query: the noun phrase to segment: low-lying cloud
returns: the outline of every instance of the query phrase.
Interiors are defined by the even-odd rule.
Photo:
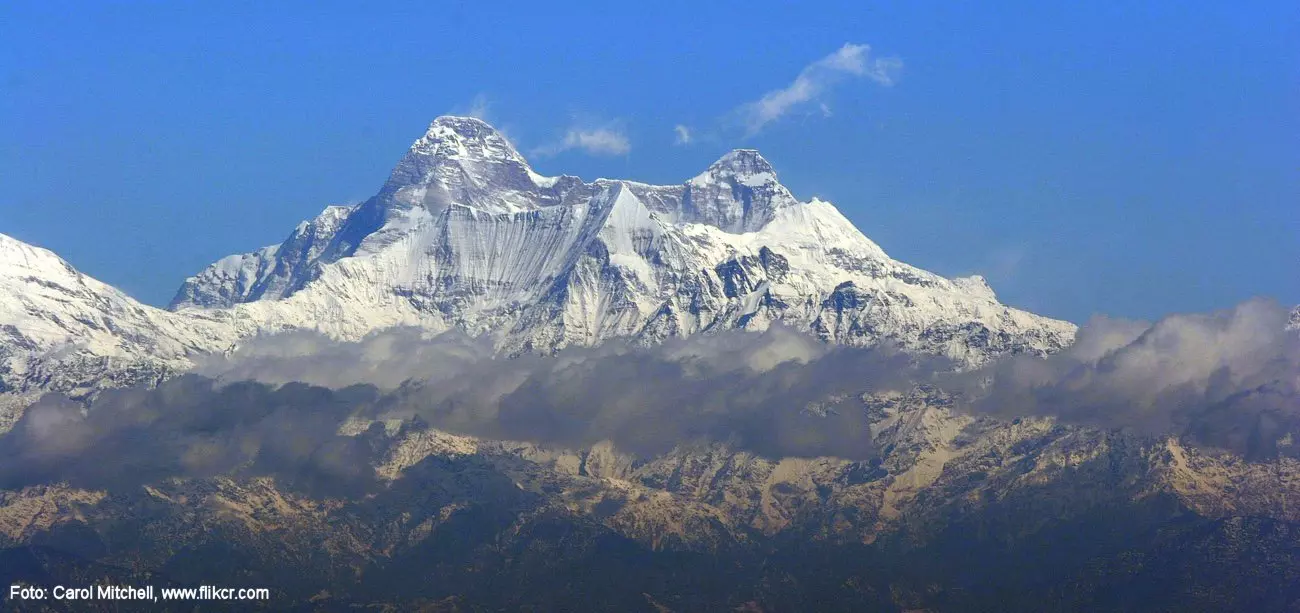
[[[868,425],[858,402],[842,402],[863,388],[906,387],[916,361],[889,349],[867,350],[829,346],[780,326],[761,334],[737,332],[672,340],[652,348],[617,342],[545,356],[498,357],[487,343],[454,332],[428,339],[414,329],[392,329],[353,343],[339,343],[304,332],[255,339],[230,357],[200,365],[198,372],[165,382],[158,389],[107,390],[87,408],[54,394],[29,408],[12,431],[0,437],[0,489],[60,481],[95,489],[133,487],[173,477],[208,477],[225,474],[273,476],[288,487],[320,495],[353,495],[370,490],[385,437],[378,421],[414,420],[451,433],[577,449],[610,440],[621,451],[649,458],[684,444],[716,443],[774,458],[832,456],[866,460],[874,455]],[[358,421],[375,424],[359,437],[339,434],[343,424]]]
[[[1193,443],[1228,450],[1251,457],[1271,457],[1280,453],[1300,456],[1300,405],[1300,334],[1287,330],[1288,310],[1272,300],[1255,299],[1221,312],[1172,316],[1153,324],[1097,317],[1080,329],[1074,345],[1046,359],[1020,357],[1004,360],[983,371],[960,377],[953,387],[965,393],[973,410],[1008,417],[1038,415],[1054,416],[1068,423],[1134,431],[1142,434],[1187,436]]]
[[[152,390],[137,388],[106,391],[87,409],[58,395],[49,395],[28,409],[13,430],[0,437],[0,488],[9,489],[40,483],[64,482],[78,487],[113,490],[154,483],[173,477],[211,477],[220,475],[273,476],[287,487],[317,495],[357,495],[374,484],[371,442],[378,430],[356,437],[339,435],[339,427],[350,415],[375,411],[382,397],[373,386],[334,390],[294,383],[274,388],[262,383],[244,382],[221,386],[203,377],[187,375],[166,382]]]
[[[436,428],[477,436],[577,447],[608,440],[624,451],[647,456],[665,452],[682,443],[727,442],[739,448],[774,456],[836,456],[864,459],[873,454],[864,416],[852,402],[848,408],[836,407],[827,399],[841,399],[869,387],[906,385],[915,361],[887,348],[872,350],[832,347],[780,325],[760,334],[736,332],[671,340],[652,348],[614,341],[596,348],[567,349],[554,356],[495,357],[487,345],[452,332],[426,341],[414,330],[384,332],[354,344],[337,344],[305,335],[260,339],[225,362],[208,364],[203,373],[228,380],[254,376],[269,383],[293,380],[341,384],[368,382],[390,387],[406,382],[383,418],[406,418],[415,414]]]
[[[231,360],[205,372],[228,379],[255,378],[266,382],[306,381],[323,385],[375,384],[388,389],[413,380],[399,406],[439,427],[487,437],[581,446],[608,439],[636,453],[655,454],[692,440],[727,441],[763,454],[867,458],[873,453],[858,404],[842,401],[829,418],[809,416],[808,406],[869,391],[930,382],[949,392],[970,412],[999,417],[1050,416],[1071,424],[1163,436],[1184,436],[1194,443],[1257,457],[1300,453],[1300,332],[1286,330],[1291,314],[1278,303],[1258,298],[1220,312],[1171,316],[1155,323],[1098,317],[1081,327],[1073,345],[1049,358],[1012,356],[977,371],[957,374],[947,361],[907,359],[888,348],[870,349],[829,346],[782,325],[760,334],[737,332],[672,340],[651,349],[617,342],[595,348],[567,350],[556,356],[501,359],[486,342],[451,333],[429,340],[413,330],[378,334],[356,344],[338,344],[312,336],[272,337],[249,345]],[[805,424],[814,431],[794,434]]]
[[[577,449],[608,440],[624,452],[648,458],[693,443],[718,443],[772,458],[832,456],[862,461],[876,456],[865,412],[856,397],[866,391],[904,390],[918,383],[936,384],[956,396],[966,411],[999,417],[1050,416],[1070,424],[1184,438],[1194,444],[1236,452],[1254,460],[1300,453],[1300,332],[1287,330],[1288,311],[1275,303],[1257,299],[1219,313],[1172,316],[1154,324],[1099,318],[1082,327],[1073,346],[1049,358],[1012,357],[975,372],[955,373],[950,362],[911,357],[886,347],[871,349],[830,346],[781,325],[762,333],[733,332],[671,340],[650,348],[620,341],[543,356],[500,357],[487,341],[452,332],[430,338],[416,329],[392,329],[353,343],[339,343],[305,332],[254,339],[230,356],[203,363],[195,373],[166,382],[156,389],[107,390],[87,408],[52,394],[27,410],[13,430],[0,437],[0,489],[55,481],[106,489],[137,486],[173,477],[208,477],[225,474],[273,476],[288,487],[320,495],[356,495],[375,486],[374,469],[385,447],[383,420],[417,421],[453,433]],[[343,424],[358,421],[374,425],[357,437],[339,434]]]

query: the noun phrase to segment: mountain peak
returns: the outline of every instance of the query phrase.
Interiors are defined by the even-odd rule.
[[[497,131],[487,122],[477,117],[472,116],[442,115],[434,119],[431,123],[431,127],[436,126],[443,126],[456,127],[466,129],[486,129],[492,131]]]
[[[775,177],[775,171],[773,167],[756,149],[734,149],[721,157],[710,166],[709,171],[728,172],[739,175],[771,174]]]
[[[425,137],[443,138],[452,135],[462,138],[475,140],[504,139],[500,131],[484,120],[474,117],[466,116],[444,115],[436,118],[431,122],[426,133]]]
[[[431,123],[424,135],[417,139],[394,169],[381,193],[389,205],[396,204],[400,208],[421,207],[433,213],[453,203],[478,207],[491,212],[503,212],[521,208],[509,202],[511,192],[534,192],[545,179],[534,173],[524,158],[503,134],[486,122],[477,118],[457,116],[440,116]]]
[[[702,186],[721,182],[755,187],[768,184],[779,185],[775,169],[756,149],[735,149],[725,154],[711,165],[707,170],[690,181],[693,185]]]
[[[730,232],[744,232],[755,231],[774,219],[776,211],[796,203],[796,199],[778,180],[773,166],[754,149],[736,149],[722,156],[704,172],[687,182],[683,202],[683,207],[686,219],[710,224]]]
[[[436,118],[429,126],[424,135],[413,143],[407,155],[432,156],[447,159],[473,159],[506,160],[523,163],[523,158],[503,134],[483,120],[471,117],[445,115]]]
[[[0,232],[0,261],[7,266],[0,266],[0,273],[21,269],[24,270],[52,266],[59,267],[76,272],[69,264],[52,251],[30,244]]]

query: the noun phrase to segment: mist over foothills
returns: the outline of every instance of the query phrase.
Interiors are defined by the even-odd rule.
[[[956,397],[958,411],[1004,419],[1048,416],[1064,423],[1157,436],[1180,436],[1197,445],[1258,459],[1296,454],[1291,434],[1300,430],[1300,333],[1286,329],[1288,310],[1272,300],[1256,299],[1220,312],[1171,316],[1153,324],[1098,317],[1081,327],[1073,346],[1046,359],[1015,355],[970,371],[946,360],[912,357],[886,346],[868,349],[828,345],[780,324],[760,333],[732,332],[671,339],[654,347],[615,341],[595,348],[567,349],[550,356],[500,357],[488,341],[453,332],[431,335],[416,329],[392,329],[355,342],[336,342],[316,333],[297,332],[259,337],[228,356],[211,356],[190,373],[156,387],[105,390],[87,407],[54,393],[29,408],[15,428],[0,438],[0,488],[59,482],[90,488],[125,489],[172,477],[206,477],[224,474],[272,475],[291,488],[317,495],[352,495],[373,489],[384,420],[413,421],[452,433],[573,448],[609,441],[622,452],[649,458],[684,444],[717,442],[772,458],[830,456],[862,461],[874,457],[870,428],[856,395],[930,385]],[[377,422],[359,436],[339,434],[346,421]]]
[[[1196,444],[1223,449],[1257,459],[1300,453],[1291,433],[1300,434],[1300,332],[1289,319],[1293,314],[1274,300],[1258,298],[1215,313],[1171,315],[1153,324],[1097,316],[1080,328],[1074,345],[1045,359],[1011,357],[957,380],[965,383],[952,386],[968,395],[967,410],[1010,418],[1021,416],[1050,416],[1067,423],[1160,436],[1187,435]]]

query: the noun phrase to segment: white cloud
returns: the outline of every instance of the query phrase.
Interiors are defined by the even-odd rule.
[[[364,382],[395,393],[388,402],[357,407],[333,402],[327,415],[355,416],[374,407],[368,417],[405,420],[416,414],[435,429],[502,440],[521,440],[572,448],[609,440],[623,452],[647,457],[666,453],[678,445],[715,440],[771,458],[835,456],[864,461],[873,454],[869,427],[861,411],[835,409],[836,405],[863,389],[905,389],[915,358],[898,355],[888,348],[835,348],[790,327],[775,325],[760,333],[736,330],[669,340],[649,348],[618,339],[593,348],[568,348],[553,356],[526,355],[506,360],[496,358],[489,338],[472,338],[456,330],[430,338],[411,328],[380,331],[354,343],[340,343],[309,331],[256,338],[232,354],[206,358],[200,372],[227,383],[254,379],[292,392],[296,380],[338,389]],[[34,464],[17,465],[5,447],[17,438],[0,439],[0,485],[39,471]],[[74,405],[61,414],[29,413],[15,431],[25,437],[38,416],[57,426],[65,419],[84,421]],[[90,414],[116,428],[129,414],[116,408]],[[121,448],[104,445],[96,457],[109,457]],[[73,426],[60,426],[50,431],[64,438]],[[322,437],[333,438],[338,429],[319,428]],[[191,405],[220,406],[191,400]]]
[[[675,139],[675,144],[682,145],[690,144],[692,141],[692,134],[690,129],[684,125],[679,124],[674,127]]]
[[[1028,249],[1022,246],[1004,246],[993,251],[987,259],[986,274],[993,282],[1008,283],[1017,277],[1027,259]]]
[[[477,93],[468,104],[462,103],[457,104],[446,111],[451,115],[471,117],[485,121],[490,122],[492,102],[485,93]]]
[[[486,96],[480,93],[476,95],[467,114],[472,117],[485,121],[489,121],[489,108],[490,104]]]
[[[1300,334],[1286,331],[1289,311],[1271,299],[1252,299],[1235,307],[1211,313],[1171,315],[1153,324],[1096,317],[1080,329],[1073,345],[1048,357],[1011,356],[976,373],[966,373],[971,408],[1007,416],[1046,415],[1068,422],[1096,427],[1129,429],[1150,434],[1188,435],[1193,442],[1263,458],[1277,454],[1281,439],[1300,429]]]
[[[539,147],[533,151],[533,155],[546,156],[555,155],[565,151],[574,150],[581,150],[591,155],[606,156],[624,155],[630,152],[631,147],[629,139],[621,129],[611,126],[592,128],[570,128],[560,141],[547,146]]]
[[[902,61],[897,58],[870,58],[870,46],[863,44],[845,44],[843,47],[805,67],[790,85],[767,93],[760,99],[741,106],[739,110],[741,118],[750,134],[757,133],[770,123],[782,117],[794,109],[806,103],[817,102],[822,113],[829,116],[830,108],[818,99],[836,83],[842,79],[862,77],[868,78],[883,86],[892,86],[902,68]]]

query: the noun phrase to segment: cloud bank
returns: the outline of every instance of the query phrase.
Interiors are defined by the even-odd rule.
[[[650,348],[621,343],[564,351],[554,356],[495,357],[489,345],[454,332],[427,339],[414,330],[390,330],[354,343],[336,343],[308,333],[259,338],[227,359],[208,362],[198,372],[165,382],[159,388],[106,391],[87,408],[52,394],[28,409],[13,430],[0,437],[0,489],[59,481],[93,489],[132,488],[174,477],[272,476],[290,488],[316,495],[357,496],[376,487],[374,470],[387,444],[381,421],[400,420],[459,434],[577,449],[608,440],[623,452],[650,458],[682,445],[720,443],[771,458],[833,456],[864,460],[874,456],[867,420],[851,394],[865,387],[906,386],[915,361],[888,349],[868,350],[832,347],[781,326],[761,334],[735,333],[675,340]],[[339,435],[343,424],[358,421],[375,423],[359,437]]]
[[[829,114],[829,107],[819,99],[837,83],[849,78],[867,78],[883,86],[893,86],[902,70],[902,61],[896,57],[870,58],[870,47],[865,44],[854,44],[850,43],[805,67],[792,83],[783,88],[771,91],[755,101],[742,105],[738,110],[739,117],[750,135],[758,133],[768,125],[791,112],[808,104],[816,103],[823,114]]]
[[[1193,444],[1238,453],[1251,460],[1300,455],[1300,331],[1286,329],[1291,314],[1273,301],[1253,300],[1218,313],[1173,316],[1151,324],[1098,317],[1081,328],[1074,345],[1049,358],[1012,357],[975,372],[955,373],[950,362],[909,357],[886,347],[871,349],[831,346],[779,325],[763,333],[734,332],[672,340],[652,348],[617,342],[545,356],[498,357],[489,343],[453,332],[430,338],[413,329],[390,329],[354,343],[337,343],[313,334],[297,333],[255,339],[232,355],[202,364],[196,373],[165,382],[158,389],[107,390],[87,408],[52,394],[28,409],[13,430],[0,437],[0,489],[57,481],[97,489],[133,487],[173,477],[270,475],[289,488],[320,495],[354,496],[376,487],[374,470],[389,440],[378,422],[357,437],[338,434],[344,423],[401,420],[454,433],[578,449],[608,440],[623,452],[650,458],[682,445],[717,443],[772,458],[832,456],[864,461],[876,456],[860,393],[907,389],[919,383],[935,384],[956,397],[962,410],[995,417],[1049,416],[1070,424],[1181,438]]]
[[[437,428],[474,436],[580,447],[607,440],[631,454],[654,455],[691,442],[725,442],[746,450],[779,457],[828,455],[864,459],[872,454],[865,416],[853,406],[835,409],[839,401],[866,387],[906,386],[913,361],[887,348],[872,350],[831,347],[780,325],[760,334],[737,332],[672,340],[651,348],[614,342],[596,348],[570,349],[551,357],[527,356],[511,359],[494,357],[489,346],[454,332],[424,341],[413,330],[381,333],[354,344],[337,344],[307,335],[265,338],[236,353],[230,361],[205,365],[204,374],[231,381],[250,376],[272,383],[294,380],[340,385],[363,382],[392,387],[406,380],[383,419],[408,418],[415,415]]]
[[[13,489],[32,484],[63,482],[78,487],[113,490],[136,487],[174,477],[211,477],[221,475],[272,476],[287,487],[315,495],[356,496],[374,485],[371,443],[383,428],[355,437],[338,435],[338,428],[349,415],[370,410],[382,398],[373,387],[332,390],[295,383],[277,388],[247,381],[219,387],[210,379],[189,375],[164,382],[157,390],[127,389],[106,391],[83,413],[82,406],[52,394],[28,409],[13,430],[0,437],[0,488]]]
[[[1154,324],[1097,317],[1081,328],[1074,345],[1047,360],[1021,357],[1001,361],[986,370],[959,378],[949,384],[969,398],[969,409],[1007,417],[1037,415],[1054,416],[1068,423],[1132,431],[1143,434],[1187,436],[1192,443],[1231,451],[1254,459],[1280,455],[1300,456],[1300,334],[1287,328],[1289,312],[1274,301],[1255,299],[1221,312],[1170,316]]]
[[[883,389],[900,389],[919,383],[934,384],[959,398],[966,411],[1003,418],[1049,416],[1071,424],[1162,436],[1183,436],[1194,444],[1225,449],[1254,458],[1300,454],[1300,331],[1287,329],[1294,315],[1274,301],[1255,299],[1220,312],[1171,316],[1154,323],[1098,317],[1081,327],[1072,346],[1048,358],[1011,356],[975,372],[956,373],[950,361],[908,359],[887,348],[874,350],[826,345],[787,327],[777,326],[761,334],[738,332],[671,340],[652,349],[614,342],[597,348],[567,350],[554,357],[496,358],[488,343],[452,333],[425,340],[414,330],[382,333],[355,344],[337,344],[312,335],[272,337],[246,346],[231,359],[203,372],[229,380],[253,377],[269,382],[303,381],[334,386],[368,383],[391,389],[410,379],[402,409],[452,430],[484,436],[580,446],[611,438],[647,455],[666,451],[680,441],[734,439],[741,447],[771,455],[835,455],[860,459],[871,453],[859,420],[861,407],[852,402],[825,403]],[[821,431],[798,446],[778,440],[814,406],[834,406],[844,422],[808,421],[845,430]]]

